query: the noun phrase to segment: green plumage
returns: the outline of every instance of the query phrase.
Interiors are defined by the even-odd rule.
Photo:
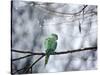
[[[51,36],[46,39],[45,40],[44,44],[46,51],[45,62],[45,66],[48,62],[48,61],[50,54],[54,53],[55,50],[57,46],[57,42],[58,36],[56,34],[52,34]]]

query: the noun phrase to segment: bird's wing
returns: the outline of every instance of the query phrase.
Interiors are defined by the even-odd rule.
[[[58,42],[54,41],[53,45],[53,49],[54,51],[57,47],[57,43]]]
[[[45,49],[47,50],[48,45],[47,47],[48,43],[48,39],[49,38],[45,39],[44,44]]]
[[[47,38],[44,43],[46,51],[47,50],[53,50],[54,51],[56,49],[57,45],[57,43],[55,39],[51,38]]]

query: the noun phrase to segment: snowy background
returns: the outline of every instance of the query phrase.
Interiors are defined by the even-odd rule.
[[[70,50],[83,48],[90,47],[96,47],[97,45],[97,6],[93,5],[66,4],[54,3],[33,2],[29,1],[20,1],[14,0],[12,3],[12,40],[11,38],[12,44],[12,49],[24,51],[41,52],[45,52],[44,45],[44,40],[52,33],[56,33],[58,36],[57,44],[58,43],[56,51],[57,52]],[[91,51],[86,51],[69,54],[57,55],[51,55],[49,59],[48,63],[46,67],[44,67],[44,64],[45,58],[43,58],[37,63],[32,67],[32,73],[54,72],[74,71],[85,70],[92,70],[97,68],[97,55],[96,51],[89,50]],[[31,57],[30,57],[15,61],[12,62],[12,71],[15,71],[20,69],[34,62],[39,56],[33,56]],[[26,55],[24,54],[14,52],[12,52],[12,59],[13,59],[24,56]],[[21,71],[17,73],[24,73],[24,71]]]

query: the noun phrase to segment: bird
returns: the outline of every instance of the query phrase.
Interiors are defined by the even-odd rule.
[[[45,59],[45,67],[47,65],[49,58],[50,54],[53,54],[55,51],[57,47],[57,45],[58,35],[54,33],[52,33],[49,37],[45,39],[44,44],[46,52]]]

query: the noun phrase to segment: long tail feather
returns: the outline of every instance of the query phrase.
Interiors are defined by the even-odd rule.
[[[51,55],[46,55],[45,58],[45,67],[48,62],[49,56]]]

